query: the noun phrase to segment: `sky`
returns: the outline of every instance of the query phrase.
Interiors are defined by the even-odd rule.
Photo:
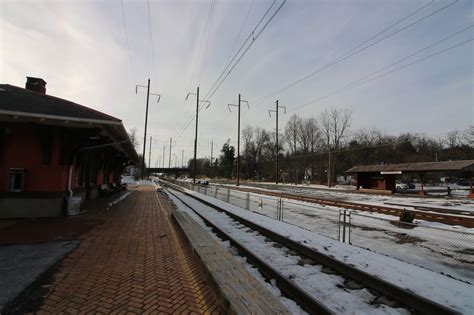
[[[453,129],[463,130],[474,124],[474,58],[473,50],[474,24],[473,1],[439,0],[337,0],[331,1],[287,0],[210,99],[211,105],[199,112],[198,157],[210,156],[212,140],[214,157],[228,138],[234,146],[237,140],[237,113],[234,107],[230,112],[226,104],[238,102],[238,94],[250,104],[241,108],[241,124],[274,131],[275,117],[269,117],[268,109],[274,109],[276,100],[288,110],[286,114],[281,112],[279,125],[283,127],[292,114],[296,114],[304,118],[315,117],[323,110],[330,107],[347,108],[352,111],[351,130],[377,129],[391,135],[412,132],[440,138]],[[27,76],[42,77],[47,83],[47,94],[67,99],[109,114],[121,119],[126,129],[136,128],[141,144],[143,139],[146,93],[144,88],[135,89],[135,85],[146,85],[151,78],[151,92],[162,95],[158,104],[156,96],[150,95],[148,135],[152,137],[152,165],[161,164],[164,146],[167,166],[170,136],[173,140],[172,164],[192,157],[195,127],[193,118],[196,102],[194,94],[184,101],[188,92],[195,93],[198,85],[203,100],[226,65],[243,44],[244,50],[250,42],[245,42],[261,18],[269,11],[255,35],[284,0],[271,0],[157,0],[141,1],[121,0],[83,1],[0,0],[0,82],[23,87]],[[283,91],[284,87],[314,72],[316,74]]]

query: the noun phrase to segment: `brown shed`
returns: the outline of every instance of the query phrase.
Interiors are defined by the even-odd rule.
[[[348,173],[355,173],[357,176],[357,188],[391,191],[395,191],[396,183],[396,175],[414,173],[419,174],[422,186],[420,194],[424,195],[423,180],[423,175],[426,173],[439,172],[454,172],[466,174],[470,181],[470,192],[469,197],[473,198],[474,196],[472,188],[472,175],[474,172],[474,160],[461,160],[459,161],[429,162],[394,164],[368,165],[355,166],[346,171]]]

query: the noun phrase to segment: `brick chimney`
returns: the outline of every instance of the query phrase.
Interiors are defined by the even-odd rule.
[[[46,92],[46,85],[47,83],[42,79],[41,78],[27,77],[27,79],[25,87],[26,89],[34,91],[40,93],[45,94]]]

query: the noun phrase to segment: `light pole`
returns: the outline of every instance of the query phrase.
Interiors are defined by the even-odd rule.
[[[237,105],[233,104],[228,104],[228,108],[230,112],[231,110],[231,106],[239,107],[238,108],[238,128],[237,147],[237,181],[236,186],[240,186],[240,127],[241,107],[241,102],[245,102],[249,109],[249,105],[247,101],[243,100],[241,100],[241,94],[238,94],[238,103]]]
[[[188,99],[189,95],[195,95],[196,97],[196,104],[195,125],[195,129],[194,150],[194,160],[193,183],[197,182],[196,181],[197,160],[197,144],[198,126],[198,122],[199,104],[202,102],[208,103],[207,107],[206,105],[206,109],[211,105],[210,101],[202,100],[199,99],[199,85],[197,88],[197,93],[188,93],[185,99],[186,100]]]

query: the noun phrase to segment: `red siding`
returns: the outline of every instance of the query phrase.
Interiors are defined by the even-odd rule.
[[[41,147],[40,138],[37,129],[32,125],[16,124],[9,126],[10,132],[5,139],[5,148],[0,176],[0,191],[7,191],[9,171],[12,168],[22,168],[26,170],[26,174],[25,191],[34,192],[59,192],[67,189],[68,171],[68,166],[63,165],[59,165],[59,154],[60,150],[59,145],[59,131],[55,128],[53,134],[52,153],[49,165],[41,165]]]

